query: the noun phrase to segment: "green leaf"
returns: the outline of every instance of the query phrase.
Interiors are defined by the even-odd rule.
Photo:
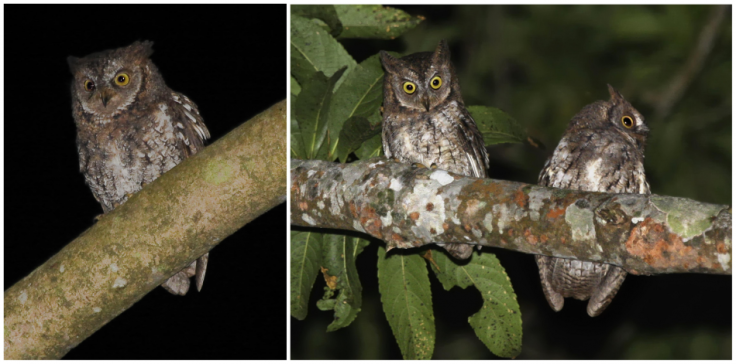
[[[345,79],[342,85],[335,91],[328,126],[331,135],[338,136],[343,136],[342,128],[345,122],[352,117],[357,116],[368,118],[378,111],[383,100],[383,72],[378,53],[361,62]],[[330,143],[330,153],[333,158],[338,148],[339,138],[333,138]],[[359,140],[355,137],[350,141],[354,144],[357,140],[357,145],[351,146],[346,145],[341,147],[343,151],[352,147],[354,151],[364,140]],[[344,157],[352,151],[351,149]]]
[[[292,94],[290,97],[290,106],[291,104],[290,113],[290,149],[292,157],[302,159],[306,158],[306,154],[304,150],[303,142],[301,133],[298,122],[296,118],[296,109],[295,104],[298,97]]]
[[[316,18],[322,20],[331,29],[330,33],[333,37],[337,37],[342,31],[342,24],[333,5],[291,5],[291,14],[299,15],[305,18]]]
[[[325,294],[318,304],[318,308],[322,310],[334,309],[334,319],[327,329],[328,333],[347,326],[355,319],[362,305],[362,289],[355,264],[356,256],[369,244],[368,240],[343,235],[329,234],[324,234],[322,247],[323,257],[323,274],[328,284]],[[337,298],[332,297],[339,291]]]
[[[404,359],[431,359],[433,353],[435,341],[435,330],[430,285],[425,260],[417,254],[393,254],[387,257],[385,249],[382,245],[378,251],[378,273],[379,289],[384,311],[400,348]]]
[[[358,65],[340,43],[312,20],[294,15],[291,18],[291,73],[302,86],[318,72],[323,72],[328,78],[343,67],[347,67],[346,76]],[[343,80],[338,80],[337,87],[341,84]]]
[[[362,144],[355,152],[356,156],[360,159],[363,160],[378,156],[383,155],[382,150],[382,135],[379,134],[364,142]]]
[[[297,96],[301,91],[301,87],[296,79],[292,76],[290,78],[291,94]]]
[[[457,286],[463,289],[473,285],[479,290],[483,298],[483,307],[468,319],[476,334],[487,347],[496,355],[502,357],[515,357],[520,354],[522,341],[522,323],[520,310],[513,288],[505,271],[494,254],[474,252],[466,265],[458,265],[448,258],[444,253],[432,249],[432,258],[436,264],[431,264],[433,270],[445,289],[449,291],[452,287]]]
[[[314,159],[318,153],[327,133],[327,124],[333,92],[336,83],[346,69],[344,68],[334,73],[329,79],[321,72],[317,72],[311,79],[304,83],[295,105],[296,111],[296,116],[302,136],[306,159]]]
[[[523,127],[514,119],[511,116],[497,108],[482,106],[468,106],[467,108],[476,122],[480,131],[483,136],[485,145],[490,145],[502,143],[522,143],[528,138]]]
[[[358,116],[354,116],[346,121],[340,133],[340,142],[337,147],[337,154],[341,162],[344,163],[347,159],[348,155],[360,147],[363,142],[381,133],[380,126],[376,127],[371,125],[369,121],[364,117]]]
[[[291,254],[290,293],[291,291],[290,303],[291,315],[300,320],[302,320],[307,317],[309,296],[321,265],[322,255],[322,234],[310,232],[298,231],[291,231]]]
[[[336,10],[344,28],[339,38],[394,39],[407,31],[415,27],[424,19],[420,17],[414,17],[401,10],[379,5],[335,5]]]

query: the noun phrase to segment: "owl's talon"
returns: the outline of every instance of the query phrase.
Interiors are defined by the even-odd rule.
[[[430,169],[438,169],[438,167],[436,163],[432,163],[430,167]]]
[[[412,163],[412,168],[416,169],[417,168],[427,168],[426,166],[420,163]]]

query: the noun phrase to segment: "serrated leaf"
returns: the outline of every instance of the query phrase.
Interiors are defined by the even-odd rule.
[[[301,16],[305,18],[316,18],[322,20],[330,29],[330,33],[333,37],[337,37],[342,31],[342,24],[333,5],[295,5],[291,5],[291,14]]]
[[[355,152],[355,154],[359,159],[363,160],[378,156],[383,155],[382,150],[382,136],[379,134],[364,142],[361,145]]]
[[[528,139],[524,128],[514,119],[509,115],[496,107],[476,106],[468,106],[467,108],[475,121],[483,137],[485,145],[490,145],[502,143],[521,143]]]
[[[380,126],[376,127],[371,125],[367,118],[360,116],[354,116],[346,121],[340,132],[340,141],[337,147],[337,155],[339,158],[341,163],[345,163],[348,155],[360,147],[363,142],[381,133]]]
[[[291,73],[303,87],[307,81],[312,78],[315,73],[322,72],[328,77],[332,76],[335,72],[343,67],[348,67],[343,77],[348,76],[357,65],[355,61],[338,41],[313,21],[293,14],[291,20]],[[335,84],[339,87],[342,82],[342,78]]]
[[[361,62],[345,79],[342,85],[335,91],[328,126],[331,135],[338,136],[342,135],[342,129],[345,122],[350,118],[356,116],[368,118],[378,111],[383,100],[383,73],[378,53]],[[339,138],[333,138],[330,144],[331,156],[335,156]]]
[[[307,318],[309,297],[313,286],[321,265],[322,243],[322,234],[310,232],[296,231],[291,231],[291,236],[290,243],[291,247],[290,290],[290,303],[291,315],[300,320]]]
[[[424,19],[420,17],[414,17],[401,10],[379,5],[335,5],[338,16],[343,25],[343,31],[338,38],[359,38],[382,39],[393,39],[399,36],[405,32],[415,27]]]
[[[494,254],[474,252],[466,265],[458,265],[448,258],[444,253],[432,249],[432,258],[436,264],[431,264],[432,269],[447,291],[455,286],[466,288],[472,285],[479,290],[483,298],[483,305],[480,310],[469,318],[469,323],[483,343],[496,355],[502,357],[515,357],[520,354],[522,341],[522,323],[520,309],[513,288],[507,274]]]
[[[435,343],[435,330],[430,285],[426,265],[423,258],[415,254],[404,255],[394,254],[386,257],[385,247],[379,247],[378,254],[378,273],[379,289],[384,311],[400,348],[404,359],[431,359]]]
[[[327,133],[327,125],[332,97],[335,84],[345,70],[344,68],[334,73],[329,79],[321,72],[315,73],[313,77],[303,84],[302,90],[297,98],[295,106],[296,110],[296,116],[302,136],[304,150],[306,155],[306,159],[314,159],[318,153]]]
[[[328,333],[347,326],[354,320],[361,308],[362,302],[362,289],[355,264],[356,256],[369,244],[368,240],[343,235],[331,234],[323,234],[323,242],[322,247],[323,259],[322,272],[327,281],[334,279],[334,288],[328,287],[322,299],[318,302],[318,306],[321,310],[334,309],[334,319],[327,329]],[[338,297],[333,298],[336,292]]]
[[[292,90],[289,92],[293,95],[298,96],[298,95],[301,91],[301,87],[296,79],[292,76],[290,78],[290,89]]]

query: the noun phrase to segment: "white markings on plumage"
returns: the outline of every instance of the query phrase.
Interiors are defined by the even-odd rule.
[[[589,186],[596,186],[600,185],[600,179],[601,177],[599,169],[603,161],[601,157],[592,162],[589,162],[586,166],[586,176]]]

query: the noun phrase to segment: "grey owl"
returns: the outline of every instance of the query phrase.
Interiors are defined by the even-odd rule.
[[[144,185],[153,181],[185,159],[204,149],[204,142],[210,135],[196,106],[189,98],[168,88],[158,70],[149,58],[152,53],[152,41],[143,41],[122,48],[95,53],[82,58],[68,57],[68,63],[74,78],[71,86],[73,113],[77,130],[77,146],[81,171],[96,200],[101,203],[104,212],[108,213],[127,200],[128,196],[140,190]],[[173,294],[185,295],[189,288],[189,278],[196,275],[197,288],[201,291],[209,255],[205,254],[180,272],[170,278],[161,286]]]
[[[380,55],[382,64],[385,69],[382,137],[383,149],[387,157],[397,159],[402,162],[419,163],[426,166],[433,166],[462,175],[482,178],[486,178],[489,160],[482,136],[470,114],[465,107],[447,43],[443,39],[433,52],[419,52],[398,59],[381,50]],[[459,259],[467,259],[472,253],[473,245],[457,243],[437,244],[443,246],[450,254]]]
[[[586,106],[572,118],[552,156],[547,160],[539,176],[539,185],[565,189],[615,193],[628,193],[651,194],[646,178],[643,164],[645,144],[649,129],[644,122],[643,116],[612,87],[608,85],[611,100],[595,102]],[[543,291],[550,306],[556,311],[562,310],[565,296],[588,301],[587,312],[592,318],[602,313],[612,300],[626,277],[626,271],[614,265],[536,255],[536,259],[540,274]]]

